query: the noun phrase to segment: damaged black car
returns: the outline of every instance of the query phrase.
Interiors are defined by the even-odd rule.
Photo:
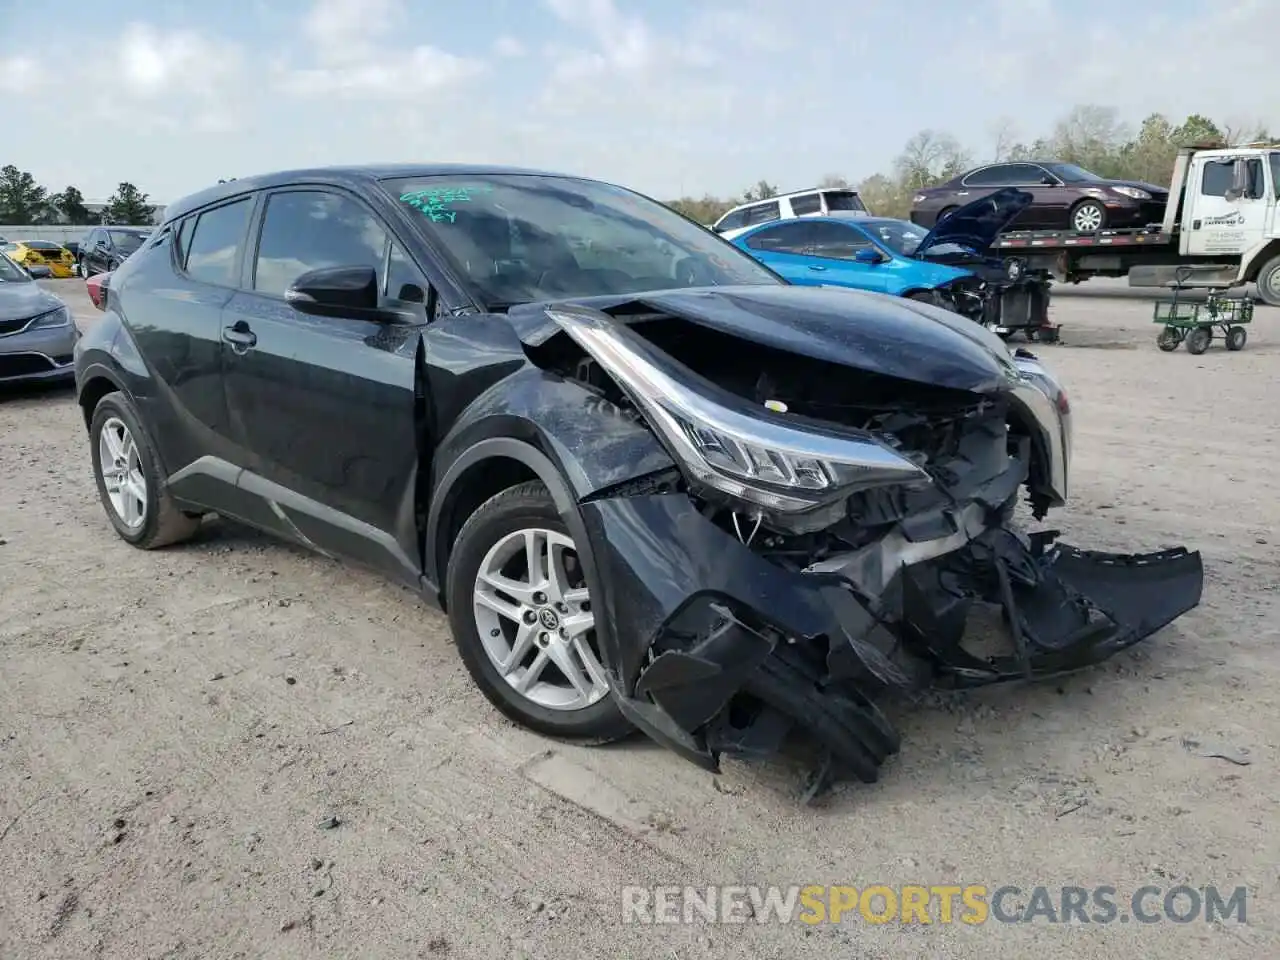
[[[168,206],[165,221],[111,278],[101,317],[76,345],[76,379],[98,491],[110,523],[127,543],[150,549],[186,540],[210,513],[385,571],[447,612],[460,655],[479,688],[506,716],[547,735],[602,743],[638,730],[712,771],[723,753],[769,757],[795,732],[820,748],[825,776],[872,780],[900,742],[880,705],[915,690],[1049,676],[1093,664],[1145,638],[1200,602],[1201,557],[1183,548],[1142,555],[1103,554],[1056,543],[1054,531],[1025,534],[1013,515],[1024,500],[1037,521],[1068,497],[1072,439],[1069,395],[1037,359],[947,309],[879,294],[796,287],[709,231],[636,192],[588,179],[492,167],[441,165],[304,170],[234,180]],[[1001,649],[975,649],[967,626],[983,608],[1001,613],[1009,636]]]

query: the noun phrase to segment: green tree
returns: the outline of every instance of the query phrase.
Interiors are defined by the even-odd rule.
[[[53,195],[49,199],[49,203],[60,212],[70,225],[87,225],[93,223],[95,219],[85,206],[83,196],[80,190],[73,186],[68,186],[62,191]]]
[[[778,189],[767,181],[761,178],[754,188],[750,188],[744,192],[739,202],[746,203],[759,200],[769,199],[778,195]]]
[[[153,215],[148,195],[140,191],[130,182],[121,182],[115,194],[109,199],[106,214],[107,222],[125,225],[143,225],[151,223]]]
[[[33,175],[10,164],[0,168],[0,224],[25,225],[42,223],[48,219],[48,202],[46,190],[37,183]]]

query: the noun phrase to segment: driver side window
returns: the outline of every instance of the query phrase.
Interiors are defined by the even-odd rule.
[[[852,260],[858,251],[872,246],[871,241],[854,228],[840,224],[823,222],[812,224],[810,240],[809,253],[814,256],[831,259]]]
[[[323,267],[366,265],[378,270],[380,287],[385,277],[384,262],[389,237],[386,230],[362,205],[342,194],[318,190],[298,190],[273,194],[268,198],[259,241],[253,276],[253,289],[266,295],[283,297],[285,290],[303,273]]]

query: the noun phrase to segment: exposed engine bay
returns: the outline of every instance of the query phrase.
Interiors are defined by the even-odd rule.
[[[960,261],[953,264],[973,271],[972,275],[958,279],[937,289],[941,304],[1003,337],[1019,332],[1030,334],[1032,339],[1055,340],[1048,313],[1049,295],[1049,281],[1040,277],[1022,275],[1010,280],[1004,266],[998,261],[984,260],[977,263]]]
[[[677,315],[667,302],[549,309],[568,336],[551,337],[532,350],[536,364],[582,384],[606,407],[646,425],[667,445],[680,469],[582,506],[602,577],[608,578],[615,634],[616,695],[626,714],[654,738],[713,770],[722,752],[768,757],[797,727],[816,740],[824,756],[811,786],[813,796],[844,775],[870,782],[899,743],[878,702],[936,686],[965,686],[1050,676],[1097,662],[1142,639],[1199,603],[1202,580],[1200,556],[1181,548],[1148,555],[1101,554],[1056,543],[1057,531],[1023,534],[1012,520],[1024,497],[1037,520],[1065,500],[1071,412],[1064,392],[1030,354],[1010,355],[998,341],[981,356],[960,338],[947,338],[955,355],[876,354],[875,332],[826,356],[795,338],[784,351],[773,334],[746,337],[727,327],[711,301]],[[1002,618],[1007,634],[998,646],[975,644],[969,621],[985,607]],[[644,528],[656,539],[642,550],[633,531]],[[900,329],[909,340],[915,319],[905,316]],[[925,309],[927,318],[943,323],[943,311]]]

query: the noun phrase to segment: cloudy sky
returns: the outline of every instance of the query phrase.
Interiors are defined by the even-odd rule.
[[[1110,104],[1135,121],[1150,111],[1204,112],[1226,121],[1280,123],[1280,59],[1274,55],[1280,7],[1275,0],[681,0],[127,0],[88,6],[64,25],[48,20],[30,0],[0,0],[0,163],[15,163],[55,190],[72,183],[91,198],[104,197],[126,178],[163,203],[226,177],[295,166],[393,160],[487,161],[555,169],[613,180],[657,196],[735,192],[764,177],[786,189],[803,187],[832,171],[855,179],[889,167],[905,139],[921,128],[949,130],[983,157],[999,118],[1010,117],[1027,140],[1047,131],[1055,118],[1076,103]]]

